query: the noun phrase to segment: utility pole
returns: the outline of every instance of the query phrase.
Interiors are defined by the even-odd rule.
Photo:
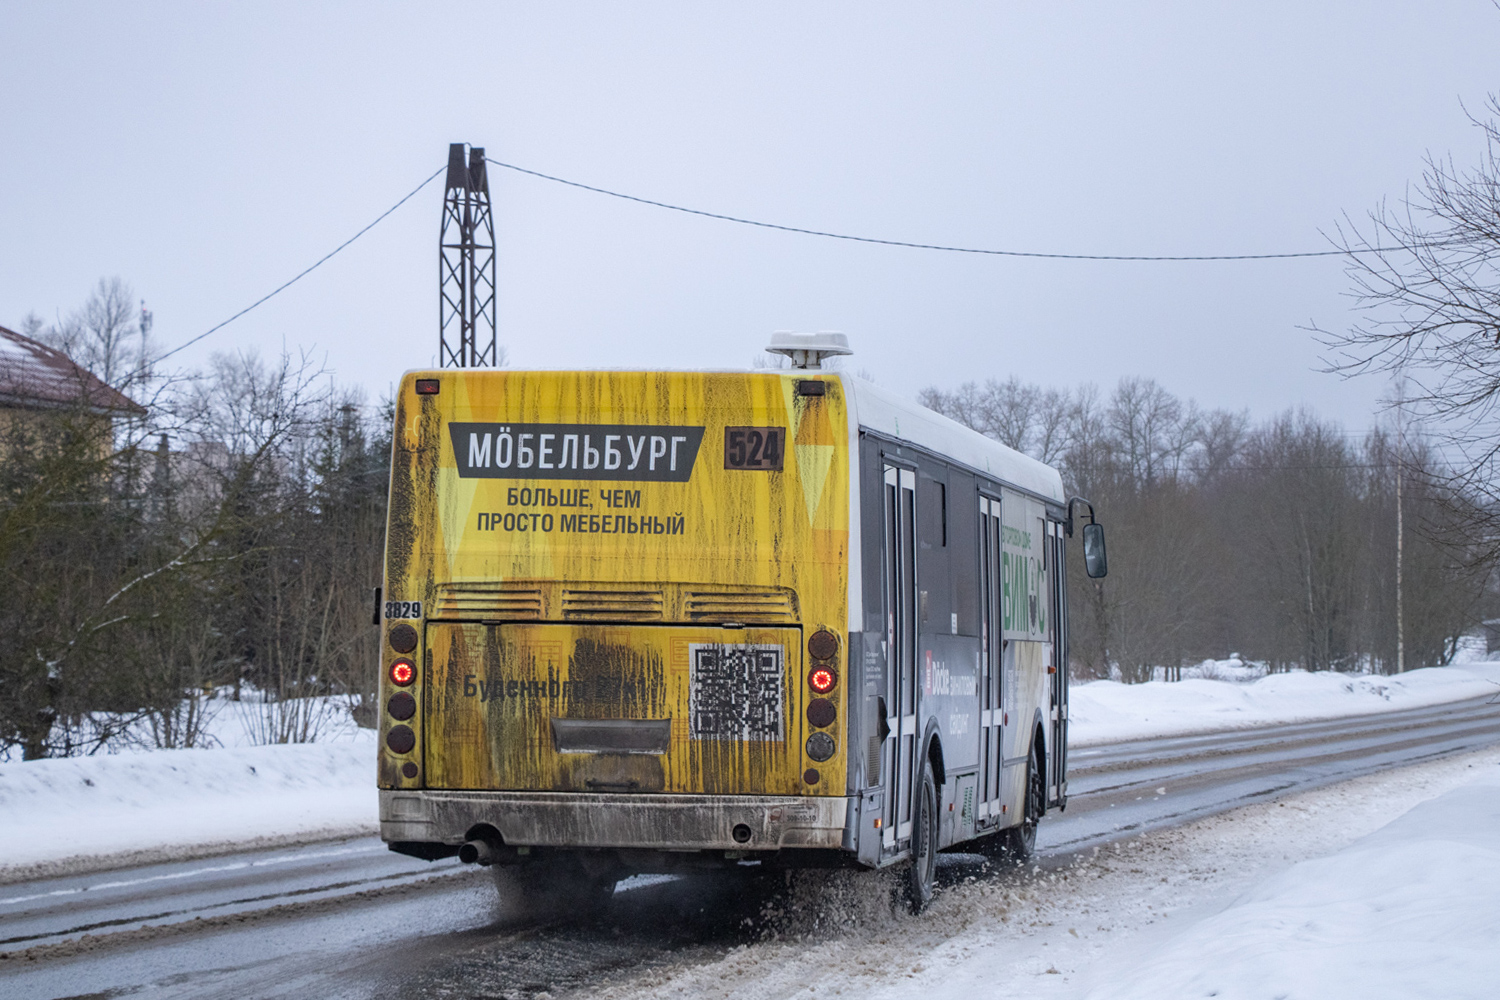
[[[1403,512],[1403,486],[1404,474],[1401,462],[1400,436],[1398,432],[1398,446],[1396,494],[1396,517],[1397,527],[1396,550],[1396,614],[1397,636],[1397,673],[1404,673],[1404,618],[1403,595],[1403,560],[1404,535]]]
[[[440,240],[440,367],[472,368],[497,365],[496,319],[495,242],[484,150],[479,146],[466,149],[463,143],[450,144]]]
[[[1404,528],[1403,515],[1404,449],[1404,378],[1400,387],[1397,411],[1396,501],[1396,570],[1395,577],[1397,652],[1397,673],[1404,673],[1404,637],[1403,570]]]

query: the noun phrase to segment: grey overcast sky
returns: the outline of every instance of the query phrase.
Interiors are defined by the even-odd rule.
[[[471,142],[512,163],[641,196],[792,225],[904,240],[1055,252],[1167,254],[1276,252],[1327,248],[1319,230],[1405,192],[1429,152],[1473,163],[1481,145],[1459,102],[1477,111],[1500,82],[1500,11],[1486,0],[1160,1],[1127,3],[749,4],[5,3],[0,15],[0,325],[68,312],[101,276],[123,276],[154,309],[158,344],[173,347],[239,310],[343,241],[443,163],[449,141]],[[1101,263],[1013,260],[851,244],[683,216],[496,170],[501,339],[517,367],[746,365],[776,329],[846,331],[857,353],[854,363],[899,392],[1009,374],[1057,385],[1146,374],[1199,403],[1267,414],[1302,404],[1361,429],[1385,386],[1319,374],[1319,348],[1299,326],[1348,322],[1347,284],[1337,260],[1201,263]],[[435,360],[440,185],[437,181],[349,249],[281,296],[177,357],[200,366],[212,350],[314,348],[340,378],[380,395],[400,372]]]

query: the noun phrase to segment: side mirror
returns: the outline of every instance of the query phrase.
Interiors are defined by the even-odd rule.
[[[1083,548],[1086,572],[1090,578],[1097,579],[1105,577],[1108,571],[1104,531],[1103,526],[1097,523],[1090,523],[1083,526]]]

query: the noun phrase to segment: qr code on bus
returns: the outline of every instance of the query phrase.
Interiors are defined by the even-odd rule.
[[[772,645],[737,645],[691,644],[689,648],[691,661],[689,714],[691,739],[706,740],[782,741],[784,722],[784,647]]]

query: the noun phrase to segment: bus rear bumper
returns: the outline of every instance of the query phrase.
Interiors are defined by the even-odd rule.
[[[458,845],[469,839],[476,828],[492,826],[507,845],[582,848],[641,848],[663,850],[776,850],[784,848],[843,848],[851,801],[845,797],[805,797],[641,794],[380,790],[380,832],[385,841]],[[749,839],[735,839],[737,827],[748,828]]]

